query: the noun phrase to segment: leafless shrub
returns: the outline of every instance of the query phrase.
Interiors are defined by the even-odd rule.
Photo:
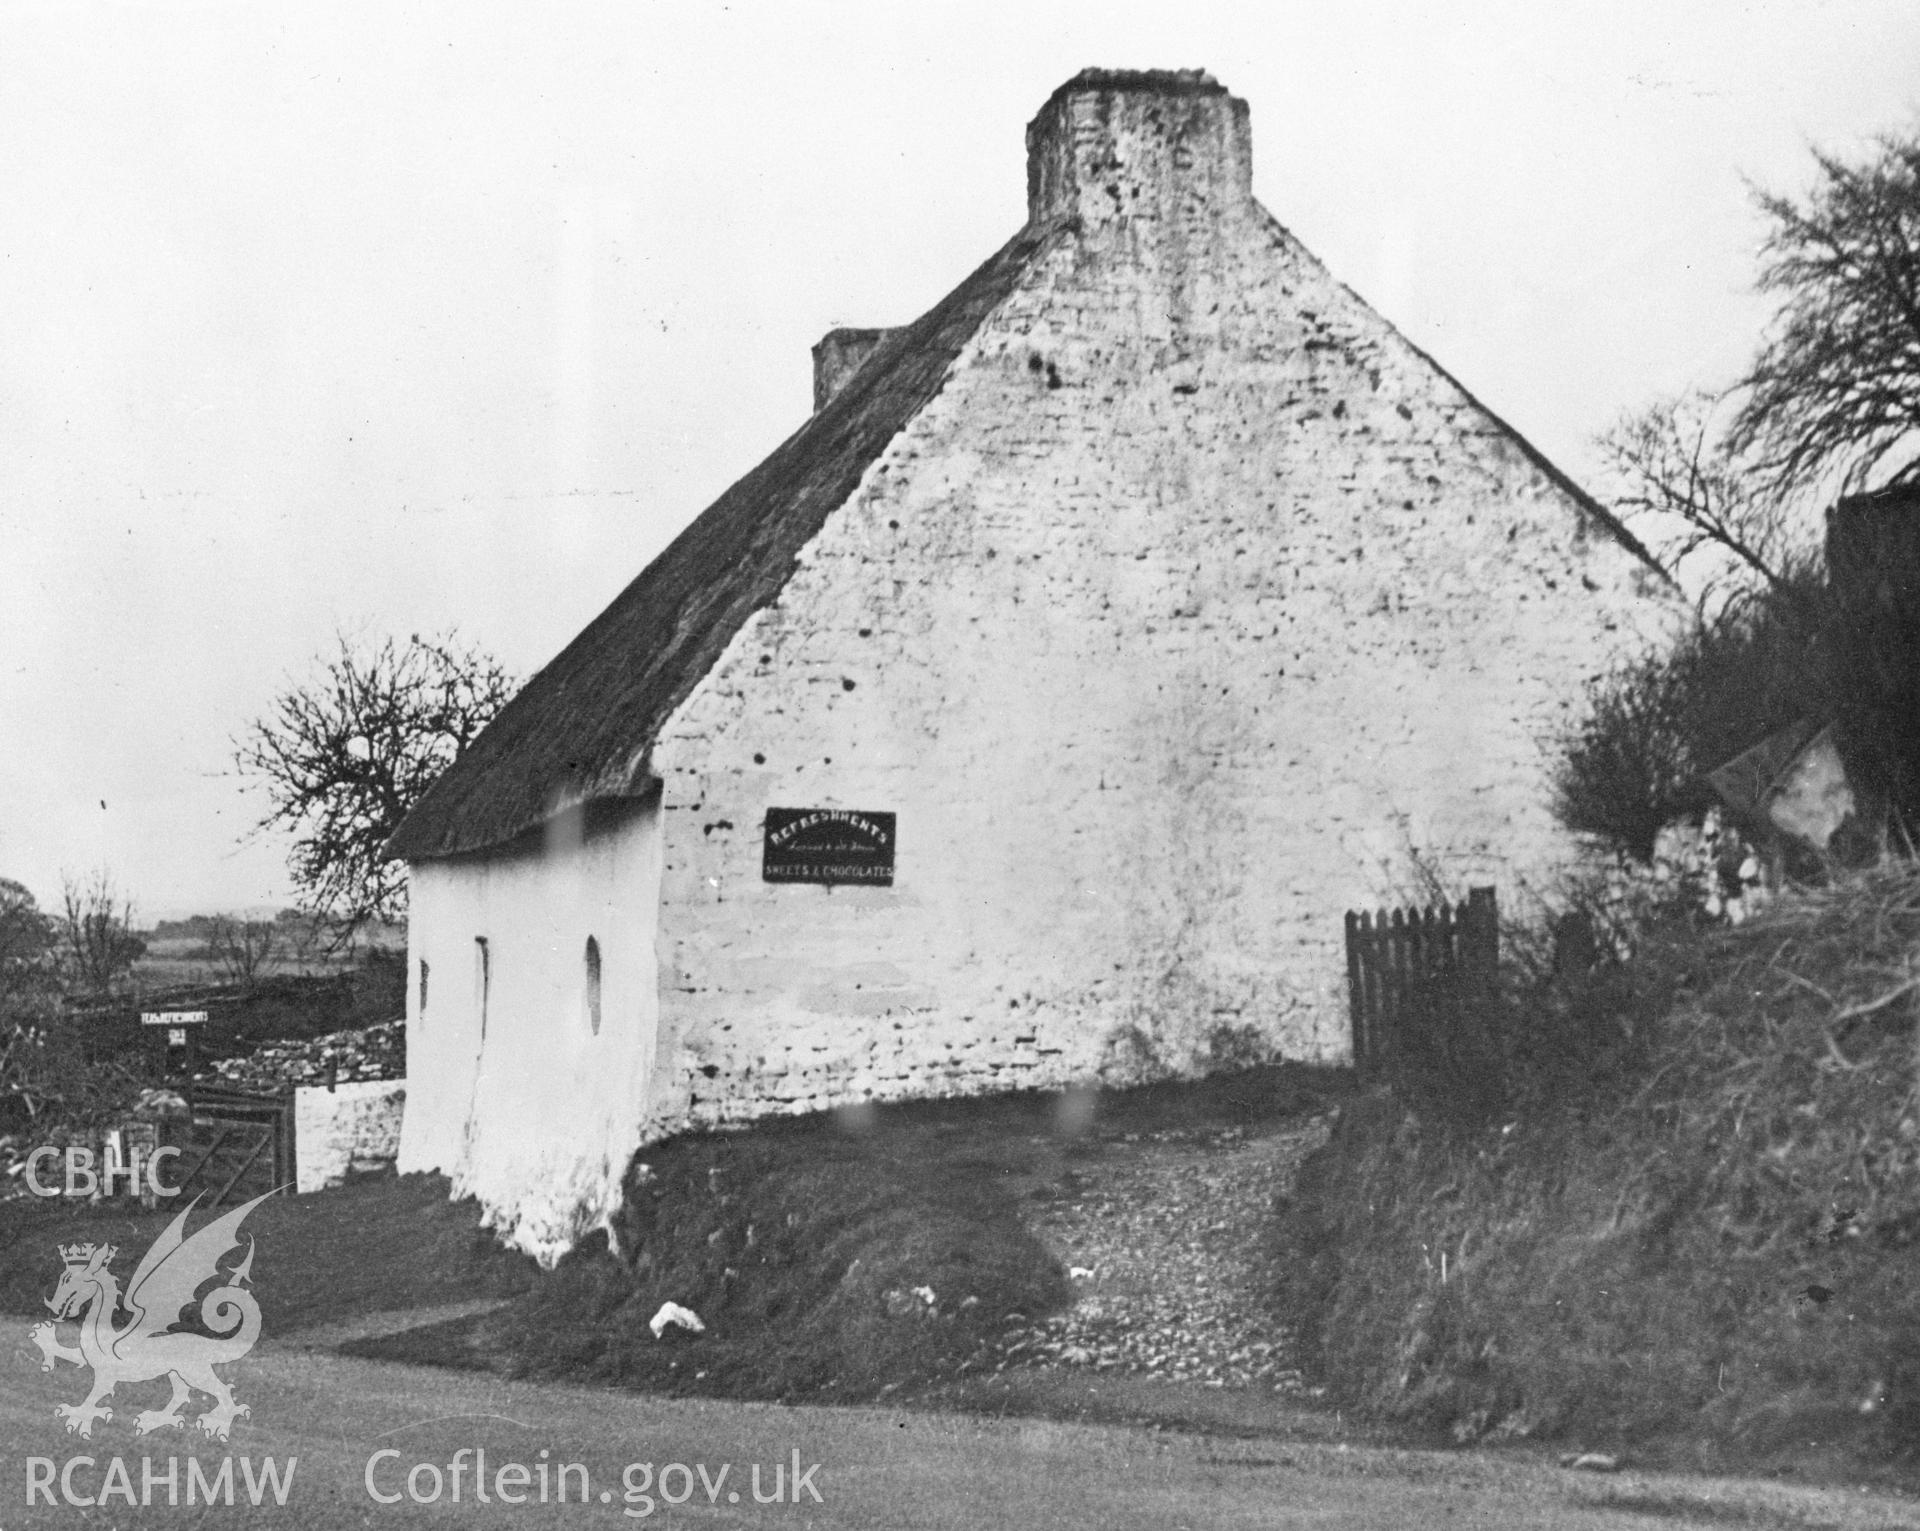
[[[214,921],[208,948],[223,978],[229,983],[251,990],[279,955],[285,930],[274,921],[248,920],[219,916]]]
[[[34,1123],[54,1121],[64,1126],[87,1125],[117,1117],[144,1080],[137,1066],[119,1059],[89,1057],[74,1019],[52,1011],[33,1019],[17,1019],[0,1032],[0,1098]]]
[[[1831,701],[1829,649],[1824,632],[1807,628],[1807,615],[1828,605],[1826,582],[1815,565],[1794,567],[1780,591],[1771,586],[1729,602],[1667,650],[1640,657],[1591,685],[1584,712],[1556,742],[1555,810],[1562,823],[1644,863],[1651,860],[1659,831],[1677,817],[1703,812],[1715,800],[1705,775],[1776,731],[1822,712]]]
[[[39,909],[31,892],[19,883],[0,877],[0,1024],[38,1015],[57,996],[59,988],[59,949],[55,922]]]

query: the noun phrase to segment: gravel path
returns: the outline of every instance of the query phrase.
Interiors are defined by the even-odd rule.
[[[1276,1198],[1287,1190],[1301,1160],[1326,1139],[1327,1119],[1318,1116],[1256,1132],[1233,1128],[1130,1134],[1092,1144],[1054,1184],[1037,1190],[1033,1227],[1070,1272],[1077,1297],[1070,1310],[1010,1331],[997,1366],[1061,1366],[1311,1396],[1288,1354],[1289,1337],[1271,1313],[1264,1235]]]

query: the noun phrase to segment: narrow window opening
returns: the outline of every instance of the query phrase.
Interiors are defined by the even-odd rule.
[[[428,1007],[430,967],[426,959],[420,959],[418,965],[418,1016],[424,1021]]]
[[[601,1029],[602,1015],[602,963],[600,949],[596,938],[590,935],[585,943],[585,1007],[591,1034],[598,1035]]]
[[[478,1015],[480,1040],[484,1041],[487,1028],[490,991],[490,952],[488,939],[484,937],[475,937],[475,970],[476,1006]]]

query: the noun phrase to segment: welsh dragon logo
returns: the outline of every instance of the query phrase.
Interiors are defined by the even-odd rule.
[[[197,1196],[156,1239],[136,1267],[124,1297],[110,1266],[116,1247],[83,1243],[59,1248],[65,1269],[48,1306],[57,1320],[79,1320],[78,1348],[59,1343],[54,1322],[39,1322],[28,1333],[43,1355],[42,1371],[52,1371],[60,1360],[93,1368],[93,1387],[83,1402],[54,1407],[69,1432],[91,1439],[94,1421],[113,1417],[104,1401],[119,1384],[169,1377],[173,1394],[164,1408],[141,1410],[135,1418],[136,1435],[187,1424],[180,1411],[195,1389],[212,1397],[215,1405],[196,1419],[200,1431],[225,1441],[235,1418],[250,1413],[213,1368],[244,1356],[254,1346],[261,1328],[260,1309],[248,1286],[254,1250],[249,1236],[245,1257],[228,1271],[219,1262],[238,1247],[237,1226],[264,1197],[255,1198],[185,1236],[184,1228]],[[197,1298],[198,1329],[180,1327],[195,1320],[182,1312]],[[118,1311],[131,1315],[123,1325],[113,1323]]]

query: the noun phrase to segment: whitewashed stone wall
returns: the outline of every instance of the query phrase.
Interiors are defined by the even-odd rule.
[[[397,1162],[406,1094],[405,1080],[343,1082],[332,1089],[302,1086],[294,1091],[296,1191],[303,1195],[343,1183],[351,1169],[373,1169]]]
[[[660,876],[659,812],[653,804],[629,807],[611,823],[582,831],[577,815],[557,820],[547,836],[491,854],[415,864],[410,870],[408,1063],[411,1084],[400,1148],[400,1171],[440,1170],[450,1176],[455,1194],[477,1196],[504,1237],[541,1258],[553,1258],[618,1204],[620,1177],[637,1145],[653,1062],[660,987],[655,952]],[[601,1026],[595,1035],[587,1013],[585,945],[591,935],[601,951]],[[490,975],[483,1051],[476,937],[486,938]],[[420,963],[429,965],[426,1005],[421,1004]]]
[[[1575,852],[1550,816],[1545,739],[1580,703],[1583,683],[1673,618],[1648,572],[1445,376],[1342,287],[1246,195],[1245,119],[1215,98],[1146,116],[1130,101],[1058,106],[1071,145],[1040,144],[1033,179],[1037,213],[1079,216],[964,351],[944,392],[897,439],[808,551],[777,603],[755,617],[671,721],[653,756],[663,782],[662,1040],[648,1132],[867,1099],[1151,1077],[1258,1050],[1329,1060],[1347,1052],[1341,912],[1407,892],[1415,851],[1463,882],[1541,885]],[[893,810],[900,817],[892,889],[770,885],[760,880],[761,820],[768,806]]]

